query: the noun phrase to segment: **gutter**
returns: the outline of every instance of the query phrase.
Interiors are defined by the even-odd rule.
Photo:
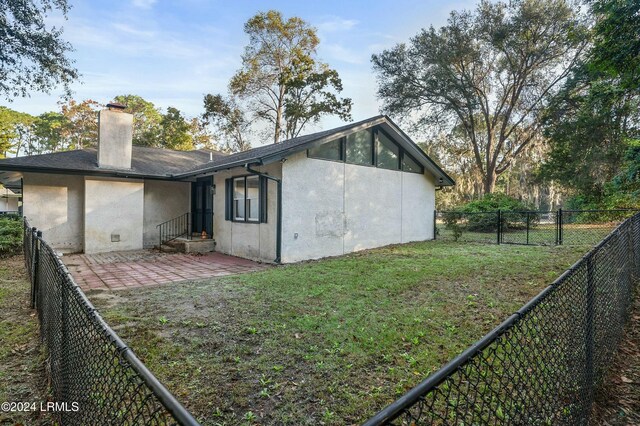
[[[282,233],[282,180],[266,174],[260,172],[251,168],[251,164],[245,164],[245,170],[250,173],[254,175],[260,176],[272,181],[276,182],[277,186],[277,217],[276,240],[276,257],[274,260],[275,263],[280,264],[281,262]]]
[[[16,166],[0,164],[0,172],[29,173],[61,174],[66,175],[77,175],[103,177],[110,177],[132,179],[174,180],[170,175],[150,175],[140,174],[136,172],[128,172],[125,170],[120,171],[115,169],[82,170],[78,169],[61,169],[33,166]]]

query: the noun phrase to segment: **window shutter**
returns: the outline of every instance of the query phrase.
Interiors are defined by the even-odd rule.
[[[260,186],[259,195],[260,199],[259,204],[260,213],[259,211],[260,219],[260,223],[267,223],[268,215],[267,217],[268,207],[268,180],[265,176],[260,176]]]
[[[233,178],[229,178],[225,180],[225,220],[229,221],[232,220],[232,216],[233,194]]]

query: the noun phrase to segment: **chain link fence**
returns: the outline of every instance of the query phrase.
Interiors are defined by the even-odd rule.
[[[53,399],[62,409],[57,411],[62,425],[198,425],[195,419],[151,373],[105,322],[75,282],[55,252],[42,237],[42,233],[30,227],[25,217],[24,224],[24,252],[28,275],[32,284],[32,305],[37,309],[42,340],[47,352],[47,367]]]
[[[548,287],[500,325],[453,360],[367,422],[364,426],[392,425],[487,425],[491,424],[564,425],[588,424],[596,390],[600,386],[621,338],[640,277],[640,213],[625,221]]]
[[[598,243],[621,222],[636,213],[637,210],[560,210],[554,211],[504,211],[474,212],[448,211],[434,212],[436,239],[455,241],[503,244],[592,246]]]

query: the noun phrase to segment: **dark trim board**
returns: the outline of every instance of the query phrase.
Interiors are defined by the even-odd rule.
[[[108,170],[101,170],[89,171],[69,169],[63,169],[39,167],[15,166],[3,165],[0,159],[0,172],[9,172],[32,173],[50,174],[73,175],[78,175],[100,177],[105,177],[127,179],[136,179],[141,180],[145,179],[169,181],[173,181],[177,180],[167,176],[148,175]]]

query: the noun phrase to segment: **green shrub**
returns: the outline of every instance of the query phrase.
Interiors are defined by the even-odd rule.
[[[462,219],[462,214],[457,212],[445,212],[443,216],[443,220],[445,224],[445,228],[451,232],[454,239],[454,241],[458,241],[463,232],[463,228],[460,224],[460,220]]]
[[[5,217],[0,217],[0,257],[6,257],[21,253],[22,248],[23,228],[23,224],[19,217],[14,217],[9,216]]]
[[[470,213],[466,216],[467,222],[466,230],[478,232],[497,232],[497,210],[505,212],[502,217],[502,222],[503,232],[512,229],[519,229],[527,227],[527,214],[521,213],[533,210],[532,206],[521,201],[503,194],[494,193],[485,195],[482,199],[473,201],[466,204],[456,210],[459,212]],[[529,225],[535,225],[539,220],[539,215],[529,215]]]
[[[493,212],[498,210],[511,211],[531,211],[534,207],[521,201],[503,194],[494,193],[485,195],[482,199],[469,202],[458,209],[459,211],[470,212]]]

